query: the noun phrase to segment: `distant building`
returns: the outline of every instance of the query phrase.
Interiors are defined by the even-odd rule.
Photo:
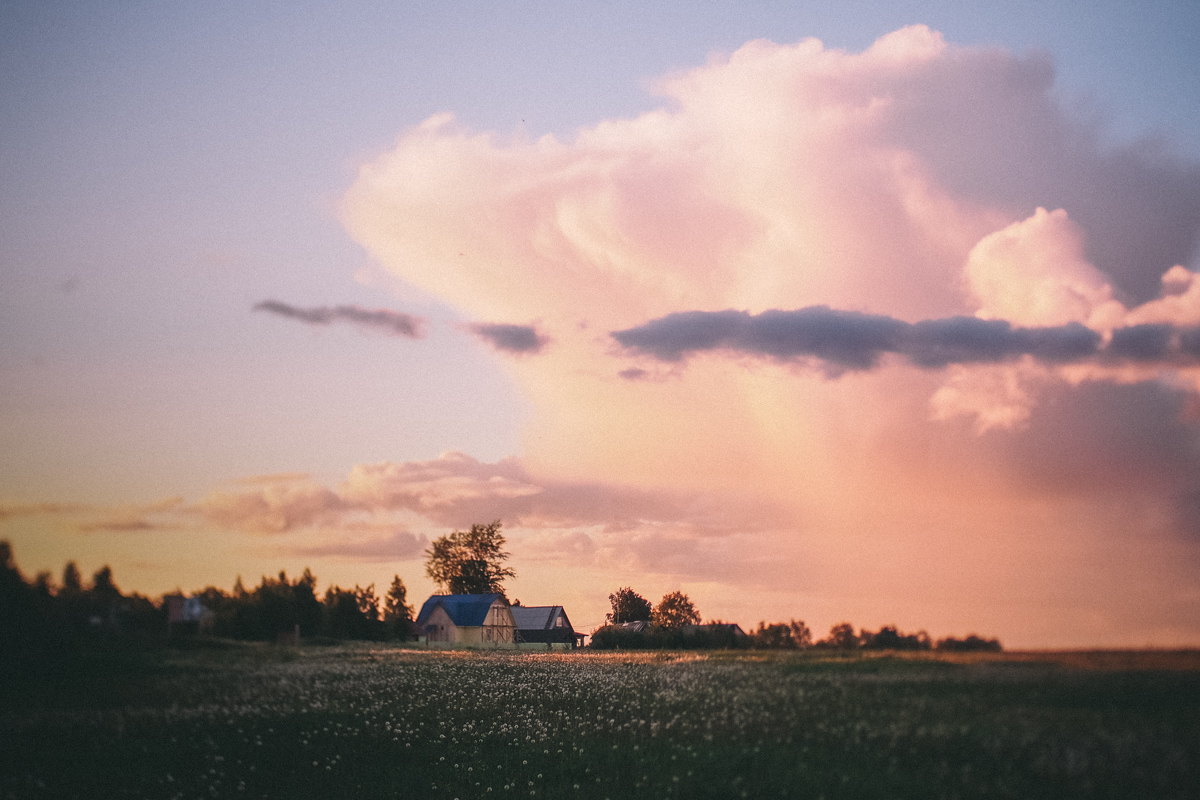
[[[511,611],[516,624],[518,642],[525,643],[565,644],[573,647],[576,646],[580,637],[575,631],[562,606],[512,606]]]
[[[166,597],[168,624],[168,630],[170,634],[204,632],[212,629],[214,621],[214,614],[204,606],[199,597],[185,597],[181,595],[171,595]]]
[[[652,624],[648,621],[641,620],[620,623],[616,623],[612,626],[625,631],[641,633],[650,630]]]
[[[504,596],[499,594],[466,594],[462,595],[434,595],[425,601],[416,620],[417,635],[430,644],[460,645],[472,647],[488,647],[511,646],[516,643],[516,626],[510,606]]]
[[[742,628],[737,623],[725,623],[716,622],[698,625],[684,625],[681,630],[686,635],[707,634],[711,636],[718,635],[728,637],[735,641],[744,641],[748,636]]]

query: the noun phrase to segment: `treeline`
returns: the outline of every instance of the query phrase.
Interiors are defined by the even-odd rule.
[[[111,568],[104,566],[86,584],[74,562],[66,563],[59,583],[46,571],[27,581],[17,566],[10,543],[0,539],[0,647],[14,653],[23,647],[35,650],[92,641],[122,639],[152,644],[198,633],[230,638],[257,641],[289,640],[297,635],[308,638],[383,640],[408,640],[412,637],[413,613],[403,581],[397,575],[383,597],[376,596],[374,585],[344,589],[332,584],[319,596],[316,577],[308,570],[292,581],[283,571],[275,578],[264,576],[257,588],[245,589],[239,576],[231,593],[210,585],[187,601],[178,593],[168,594],[156,600],[136,593],[123,594],[115,584]]]
[[[396,639],[408,641],[412,634],[413,608],[407,601],[407,589],[397,575],[383,598],[376,595],[374,584],[346,589],[332,585],[319,597],[316,578],[307,567],[300,577],[290,581],[282,570],[276,578],[264,576],[258,586],[248,591],[239,577],[230,594],[213,586],[193,594],[204,606],[201,619],[185,621],[185,627],[227,638],[267,641],[295,635],[306,638],[354,639],[379,641]]]
[[[760,622],[757,628],[745,633],[736,625],[714,621],[701,625],[686,625],[679,627],[664,627],[651,622],[610,624],[593,632],[590,647],[597,649],[761,649],[784,650],[816,649],[849,651],[860,650],[971,652],[1000,652],[1002,647],[998,639],[986,639],[973,634],[963,638],[948,637],[934,641],[923,631],[911,634],[900,633],[895,626],[885,626],[874,632],[863,629],[857,634],[848,622],[833,626],[828,637],[814,641],[811,631],[803,621],[793,620],[788,622],[770,623]]]
[[[828,638],[813,643],[814,647],[831,649],[854,650],[905,650],[910,651],[933,650],[949,652],[1001,652],[1002,646],[998,639],[986,639],[972,633],[964,638],[947,637],[935,641],[923,630],[908,634],[900,632],[896,626],[884,626],[874,633],[863,628],[856,634],[851,623],[840,623],[831,627]]]
[[[837,650],[936,650],[950,652],[998,652],[1002,649],[999,640],[983,638],[972,634],[963,639],[948,637],[935,641],[924,631],[908,634],[900,632],[896,626],[885,626],[874,632],[863,629],[856,633],[851,623],[839,623],[831,628],[826,639],[815,640],[811,630],[803,620],[773,623],[759,622],[757,629],[745,633],[738,625],[716,621],[699,624],[700,615],[691,600],[681,592],[670,592],[656,606],[629,587],[623,587],[609,596],[611,610],[606,619],[607,624],[592,634],[591,647],[598,649],[800,649],[813,648]]]

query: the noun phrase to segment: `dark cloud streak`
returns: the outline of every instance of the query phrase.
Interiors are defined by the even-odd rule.
[[[540,352],[549,340],[539,333],[534,326],[494,323],[477,323],[467,326],[470,331],[499,351],[520,354],[534,354]]]
[[[875,367],[884,354],[899,354],[920,368],[935,369],[954,364],[997,363],[1028,355],[1046,363],[1063,364],[1095,359],[1110,361],[1136,361],[1195,360],[1200,354],[1200,329],[1177,330],[1169,325],[1139,325],[1115,330],[1110,345],[1102,347],[1102,335],[1075,322],[1060,326],[1028,328],[1014,327],[1008,321],[959,316],[910,323],[887,316],[813,306],[796,310],[769,310],[756,315],[734,310],[712,312],[690,311],[671,314],[610,335],[626,349],[676,363],[697,352],[722,350],[783,360],[817,358],[834,370],[865,370]]]
[[[365,309],[351,305],[328,307],[300,308],[274,300],[266,300],[255,305],[252,310],[265,311],[308,324],[319,325],[327,325],[337,322],[346,322],[391,334],[411,338],[422,338],[425,320],[421,317],[384,309]]]

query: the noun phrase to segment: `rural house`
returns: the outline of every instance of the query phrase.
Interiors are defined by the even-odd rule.
[[[522,643],[543,643],[550,645],[576,646],[578,638],[562,606],[514,606],[510,608],[516,624],[518,641]]]
[[[425,601],[416,620],[416,633],[428,643],[480,647],[514,646],[516,625],[508,602],[502,594],[487,594],[434,595]]]

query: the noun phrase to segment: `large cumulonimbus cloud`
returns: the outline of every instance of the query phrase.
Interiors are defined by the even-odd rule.
[[[1166,324],[1141,324],[1113,330],[1108,344],[1102,347],[1102,335],[1078,322],[1042,327],[1014,327],[1008,321],[961,316],[910,323],[887,316],[815,306],[792,311],[768,310],[754,316],[744,311],[678,312],[611,335],[624,347],[666,361],[679,361],[692,354],[715,350],[769,357],[783,361],[807,358],[819,360],[837,370],[862,370],[876,367],[884,354],[899,354],[918,367],[939,368],[954,364],[1002,363],[1025,356],[1054,365],[1089,361],[1112,362],[1165,362],[1192,366],[1200,359],[1200,327],[1178,329]]]
[[[950,44],[922,25],[887,34],[860,54],[832,49],[813,39],[782,45],[759,40],[658,81],[663,107],[632,118],[599,120],[567,140],[473,132],[445,112],[403,133],[393,148],[364,166],[343,203],[349,232],[387,269],[477,320],[533,320],[554,343],[534,357],[504,361],[531,404],[522,462],[533,486],[632,485],[669,493],[756,496],[789,512],[781,537],[747,522],[744,546],[726,551],[726,583],[707,584],[706,608],[735,617],[740,602],[770,613],[938,628],[967,620],[1023,643],[1197,641],[1200,631],[1200,552],[1195,498],[1200,490],[1200,438],[1196,432],[1200,287],[1195,259],[1200,226],[1200,164],[1157,143],[1106,146],[1104,133],[1060,100],[1049,57]],[[659,539],[659,564],[687,564],[702,533]],[[763,556],[794,576],[791,590],[767,591],[755,577]],[[759,359],[813,360],[840,380],[746,363]],[[739,358],[682,358],[716,349],[749,354]]]

